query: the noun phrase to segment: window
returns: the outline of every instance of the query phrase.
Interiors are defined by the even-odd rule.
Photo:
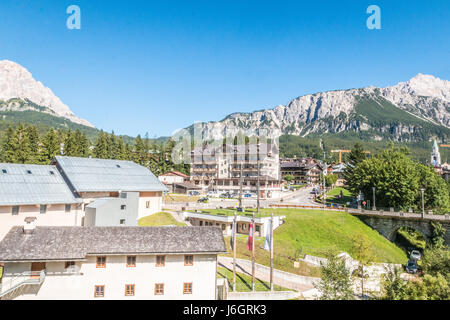
[[[135,267],[136,265],[136,256],[127,256],[127,262],[126,266],[129,267]]]
[[[47,210],[47,205],[40,205],[40,212],[41,214],[45,214]]]
[[[150,201],[146,201],[146,208],[150,208]]]
[[[54,171],[49,171],[50,175],[54,175]]]
[[[121,225],[125,225],[126,220],[124,219],[120,219],[120,223]]]
[[[104,256],[99,256],[101,257],[97,257],[96,267],[99,268],[106,268],[106,257]]]
[[[28,174],[32,174],[32,171],[30,170],[26,170],[27,175]]]
[[[162,283],[156,283],[155,286],[155,295],[163,295],[164,293],[164,284]]]
[[[75,262],[73,261],[68,261],[66,262],[65,263],[65,269],[67,269],[75,266]]]
[[[71,204],[65,204],[65,211],[66,213],[70,213],[71,209]]]
[[[199,222],[199,226],[203,226],[203,221],[201,219]]]
[[[226,229],[226,225],[224,224],[222,224],[222,230],[225,231]]]
[[[125,296],[134,296],[135,294],[135,285],[133,284],[126,284],[125,287]]]
[[[184,265],[187,266],[193,266],[193,255],[185,255],[184,258]]]
[[[121,210],[125,210],[126,209],[126,205],[121,205]]]
[[[165,256],[161,255],[157,255],[159,256],[156,256],[156,265],[157,267],[161,267],[165,266]]]
[[[256,232],[260,232],[260,227],[261,226],[257,225],[256,224],[255,229]]]
[[[2,169],[2,173],[5,174],[7,173],[7,170],[6,169]]]
[[[183,286],[183,294],[192,294],[192,283],[184,283]]]
[[[94,297],[104,297],[105,286],[103,285],[97,285],[96,284],[95,289]]]
[[[122,167],[118,164],[116,164],[116,167],[118,168]]]
[[[19,211],[19,206],[13,206],[12,209],[12,215],[18,215]]]

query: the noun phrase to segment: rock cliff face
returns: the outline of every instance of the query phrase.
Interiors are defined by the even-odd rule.
[[[87,121],[76,116],[50,89],[46,87],[40,82],[35,80],[30,72],[18,64],[7,60],[4,60],[0,62],[0,111],[19,111],[32,110],[47,113],[59,117],[65,118],[75,123],[93,127],[93,125]]]
[[[222,121],[204,123],[200,124],[202,135],[207,139],[219,139],[228,133],[241,129],[247,131],[262,129],[267,131],[273,137],[285,134],[291,134],[305,136],[314,133],[334,133],[346,131],[367,132],[368,136],[377,139],[387,137],[399,141],[418,141],[434,136],[447,137],[450,129],[450,81],[442,80],[429,75],[419,74],[406,82],[401,82],[394,86],[383,88],[371,87],[315,93],[296,98],[286,105],[279,105],[274,108],[248,113],[235,113],[228,116]]]

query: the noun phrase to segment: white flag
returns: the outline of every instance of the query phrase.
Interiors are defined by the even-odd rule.
[[[271,235],[272,222],[271,218],[268,223],[268,227],[266,229],[264,249],[268,251],[270,251],[271,240],[270,233]]]

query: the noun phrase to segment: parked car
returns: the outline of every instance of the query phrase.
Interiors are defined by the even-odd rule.
[[[410,259],[412,260],[416,260],[417,261],[421,259],[421,253],[417,250],[412,250],[410,255]]]
[[[208,197],[212,197],[217,196],[217,192],[213,191],[209,191],[207,194]]]
[[[244,197],[248,198],[252,196],[252,194],[251,193],[247,193],[243,195],[245,196]]]
[[[196,201],[199,203],[208,203],[209,200],[208,197],[203,197],[199,199]]]
[[[191,196],[197,196],[201,194],[197,191],[189,191],[188,195]]]
[[[406,265],[406,271],[409,273],[413,274],[417,273],[418,269],[418,266],[416,260],[409,260],[407,264]]]

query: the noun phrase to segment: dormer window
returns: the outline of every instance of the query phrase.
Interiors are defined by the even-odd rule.
[[[116,164],[117,169],[118,168],[120,168],[122,167],[118,164]]]
[[[30,170],[26,170],[27,175],[28,174],[32,174],[32,171]]]
[[[7,174],[7,170],[6,169],[2,169],[2,173],[5,174]]]
[[[54,171],[49,171],[50,175],[54,175]]]

